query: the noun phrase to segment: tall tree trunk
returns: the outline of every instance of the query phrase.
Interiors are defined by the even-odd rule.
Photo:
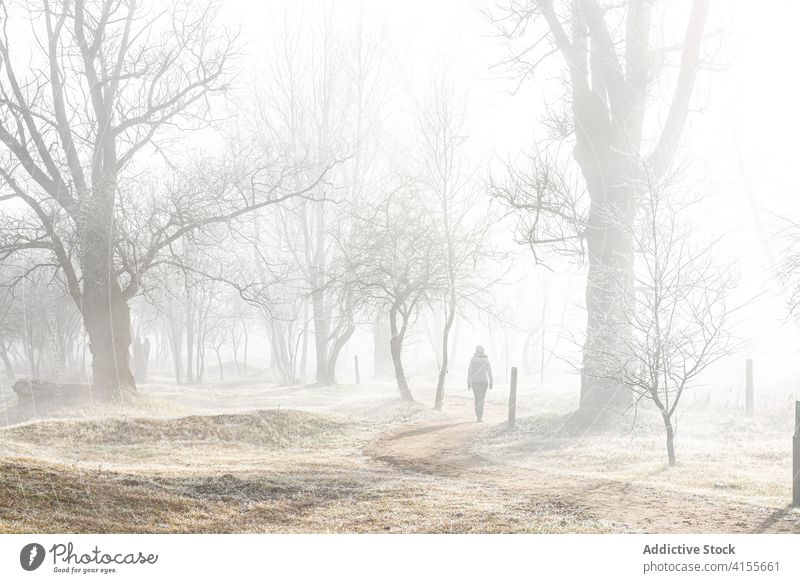
[[[452,331],[452,344],[451,348],[450,353],[454,355],[459,355],[458,347],[459,348],[460,333],[462,322],[461,318],[454,322],[454,325]]]
[[[283,375],[282,372],[282,355],[279,334],[275,329],[275,323],[273,322],[268,324],[268,329],[270,332],[270,358],[269,369],[271,377],[276,384],[280,384]]]
[[[211,308],[211,300],[210,296],[207,303],[201,298],[199,303],[198,318],[198,323],[196,351],[196,373],[195,378],[197,383],[202,383],[205,370],[205,365],[206,343],[208,328],[208,315]]]
[[[670,416],[664,413],[662,416],[665,424],[666,434],[666,441],[669,466],[674,467],[676,464],[676,460],[674,443],[675,431]]]
[[[397,324],[398,311],[392,308],[389,315],[391,336],[390,339],[390,352],[392,359],[395,376],[400,394],[403,399],[407,401],[412,401],[414,400],[407,382],[402,362],[402,348],[404,331],[399,331]]]
[[[308,354],[308,302],[304,302],[304,306],[303,325],[304,326],[301,341],[301,353],[299,371],[300,378],[305,382],[307,378],[306,374]]]
[[[202,383],[205,366],[205,348],[203,340],[204,333],[198,333],[197,337],[196,358],[196,370],[195,379],[197,383]]]
[[[249,344],[249,336],[248,331],[247,324],[246,320],[242,319],[243,341],[243,353],[242,355],[243,359],[242,363],[244,374],[247,375],[248,350]]]
[[[131,340],[131,326],[130,311],[126,301],[120,296],[118,286],[112,282],[110,291],[106,285],[91,285],[87,282],[83,292],[83,320],[89,339],[89,346],[92,357],[92,385],[95,396],[105,399],[116,399],[136,390],[135,381],[129,364],[129,352]]]
[[[339,356],[342,350],[354,333],[356,328],[354,324],[349,324],[343,332],[337,336],[333,343],[327,356],[327,363],[326,376],[320,382],[326,386],[333,386],[336,382],[336,368]]]
[[[220,381],[224,380],[224,371],[223,362],[221,357],[220,346],[215,346],[214,348],[217,358],[218,365],[219,371],[219,379]]]
[[[587,324],[583,355],[579,414],[587,426],[604,423],[630,405],[632,397],[629,389],[608,378],[608,365],[617,365],[624,356],[624,345],[632,332],[624,316],[625,307],[633,276],[633,246],[631,230],[635,214],[636,193],[633,189],[638,177],[637,156],[628,154],[629,141],[616,130],[608,125],[608,118],[594,97],[577,92],[576,115],[582,125],[576,127],[576,144],[574,155],[584,177],[590,197],[588,222],[584,233],[589,263],[586,291]]]
[[[186,359],[186,380],[187,384],[193,384],[195,381],[193,360],[194,352],[194,312],[190,293],[187,289],[186,298],[186,348],[187,352]]]
[[[643,131],[647,110],[645,99],[652,72],[649,58],[652,5],[648,2],[631,3],[626,29],[623,58],[617,53],[618,47],[609,37],[609,24],[592,3],[572,3],[572,29],[570,42],[559,36],[560,25],[551,10],[545,16],[568,63],[571,78],[572,108],[576,142],[573,153],[584,177],[591,200],[588,224],[584,234],[588,251],[589,269],[586,294],[587,326],[583,357],[580,413],[587,424],[602,422],[630,406],[633,397],[627,388],[609,380],[604,365],[620,366],[626,357],[623,346],[632,333],[622,314],[632,285],[633,247],[630,232],[636,209],[637,189],[645,183],[641,174],[643,159],[656,181],[666,172],[674,156],[687,117],[700,63],[700,56],[709,0],[693,0],[684,38],[680,66],[668,113],[654,149],[648,154],[642,153]]]
[[[88,342],[85,336],[82,341],[81,352],[81,360],[80,373],[82,379],[88,379],[86,364],[86,355],[88,346]]]
[[[379,317],[374,324],[373,342],[374,352],[374,377],[390,376],[393,372],[392,356],[390,348],[391,331],[388,322]]]
[[[285,385],[293,384],[296,379],[291,347],[291,343],[289,339],[290,333],[286,324],[283,320],[277,319],[273,319],[269,322],[271,353],[270,369],[275,382]]]
[[[99,171],[94,177],[96,187],[84,205],[82,219],[78,224],[81,237],[79,249],[83,283],[80,305],[84,326],[87,332],[92,360],[92,383],[94,395],[105,400],[117,399],[136,390],[135,381],[130,367],[129,358],[131,339],[131,317],[126,298],[122,296],[112,263],[112,244],[116,237],[114,230],[114,189],[116,185],[116,178]]]
[[[174,313],[170,303],[168,307],[169,311],[169,321],[168,336],[172,358],[175,378],[177,386],[182,384],[181,371],[182,373],[182,333],[174,317]]]
[[[239,364],[238,356],[238,352],[240,340],[236,334],[236,323],[234,322],[231,326],[230,331],[231,343],[233,354],[234,365],[237,378],[241,378],[241,372]]]
[[[25,339],[24,344],[25,360],[27,360],[27,371],[29,376],[38,377],[37,361],[35,351],[31,340],[29,337]]]
[[[315,354],[316,358],[316,370],[315,377],[316,381],[326,386],[331,386],[334,382],[335,371],[331,370],[331,364],[328,358],[328,347],[330,335],[330,316],[326,307],[325,302],[324,293],[322,289],[316,288],[312,291],[312,305],[314,321]]]
[[[4,342],[0,341],[0,357],[4,365],[6,375],[8,379],[13,379],[15,375],[14,368],[8,353],[7,348]]]
[[[449,334],[455,318],[456,304],[454,294],[451,294],[450,302],[442,336],[442,357],[435,396],[434,410],[441,410],[443,403],[445,382],[448,371],[449,363]]]
[[[609,378],[608,369],[617,365],[625,359],[625,348],[632,332],[625,316],[633,278],[633,244],[630,233],[635,211],[633,193],[622,186],[620,177],[616,183],[606,176],[607,181],[593,195],[586,237],[589,265],[586,292],[587,324],[582,367],[580,413],[587,425],[604,423],[616,414],[624,412],[632,403],[632,395],[629,388]]]
[[[135,381],[130,367],[131,317],[127,297],[123,296],[114,262],[114,246],[117,239],[115,212],[116,189],[118,184],[116,150],[113,136],[108,132],[102,136],[100,148],[95,151],[96,158],[92,170],[91,189],[82,193],[79,216],[77,223],[79,261],[82,274],[83,288],[78,303],[88,337],[92,359],[92,382],[94,395],[106,399],[117,399],[136,391]],[[99,127],[106,128],[110,119],[98,119]]]

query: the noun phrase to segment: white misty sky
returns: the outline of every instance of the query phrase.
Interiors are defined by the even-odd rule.
[[[800,179],[796,170],[796,141],[800,135],[800,80],[797,75],[797,53],[792,43],[800,17],[800,3],[784,0],[772,0],[756,3],[743,0],[716,1],[709,30],[725,29],[720,51],[713,56],[720,69],[704,75],[686,135],[684,156],[700,190],[712,192],[696,218],[708,236],[728,233],[725,248],[741,278],[738,298],[752,297],[768,287],[774,290],[741,312],[737,336],[754,338],[727,368],[731,383],[739,382],[738,363],[748,354],[759,360],[761,370],[783,371],[783,383],[800,375],[785,364],[796,357],[798,328],[784,324],[785,311],[782,296],[771,281],[768,263],[744,189],[732,142],[736,130],[753,196],[774,254],[779,258],[783,242],[775,235],[781,224],[779,216],[794,216],[799,209]],[[269,42],[270,19],[286,8],[290,19],[308,22],[326,7],[347,20],[363,14],[366,21],[382,28],[400,69],[394,78],[399,107],[410,107],[414,99],[421,99],[431,79],[445,72],[469,98],[471,136],[477,149],[497,158],[520,155],[537,133],[536,119],[542,113],[545,100],[553,95],[552,75],[561,64],[557,59],[513,96],[509,92],[514,83],[500,79],[504,71],[490,68],[507,54],[501,41],[493,36],[480,8],[496,4],[490,1],[448,0],[294,1],[226,0],[223,17],[241,29],[247,52],[242,58],[249,70]],[[558,264],[549,284],[551,290],[570,290],[567,320],[579,330],[582,316],[579,306],[583,294],[574,266]],[[561,320],[560,309],[551,314],[555,326]],[[672,2],[676,9],[689,6],[685,0]]]

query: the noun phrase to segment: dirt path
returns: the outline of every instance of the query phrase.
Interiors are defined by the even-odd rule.
[[[599,480],[563,475],[554,470],[543,475],[540,471],[492,463],[471,452],[472,442],[491,424],[478,424],[470,421],[413,425],[373,445],[367,453],[404,471],[460,478],[474,483],[475,487],[488,486],[510,490],[530,497],[532,501],[565,505],[595,518],[609,520],[637,531],[659,533],[800,533],[800,512],[790,508],[778,509],[749,505],[706,496],[659,489],[615,480]]]

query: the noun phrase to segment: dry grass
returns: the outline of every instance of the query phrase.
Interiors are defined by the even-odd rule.
[[[174,418],[107,418],[84,420],[57,420],[33,422],[15,426],[0,431],[4,438],[14,441],[44,445],[56,443],[70,446],[79,444],[86,447],[125,445],[155,445],[166,442],[171,445],[187,443],[228,443],[252,445],[267,448],[301,447],[323,443],[345,431],[347,425],[341,420],[298,411],[259,410],[242,414],[196,415]]]
[[[387,435],[409,423],[443,418],[422,404],[398,401],[390,391],[380,389],[297,387],[282,390],[247,387],[244,398],[233,391],[226,402],[219,389],[185,391],[178,397],[163,391],[126,410],[81,411],[81,418],[37,420],[0,429],[0,445],[7,454],[0,462],[0,532],[572,532],[610,532],[623,527],[598,520],[553,501],[535,501],[508,488],[477,488],[468,479],[435,477],[402,470],[365,453]],[[200,400],[236,407],[247,402],[288,406],[301,403],[314,412],[279,409],[177,416],[190,402],[195,409]]]
[[[425,443],[437,443],[457,459],[461,454],[442,442],[443,433],[417,435],[417,448],[403,465],[381,450],[390,439],[407,432],[409,423],[430,427],[451,426],[469,428],[470,402],[466,394],[448,398],[448,417],[422,404],[398,401],[389,387],[277,387],[254,385],[240,389],[227,386],[187,389],[179,393],[158,387],[127,406],[54,412],[52,417],[0,428],[0,532],[426,532],[628,532],[633,527],[603,519],[604,509],[566,500],[521,481],[529,475],[514,472],[513,465],[540,470],[544,479],[573,476],[613,478],[635,484],[751,501],[758,499],[773,507],[784,506],[788,486],[786,428],[772,419],[723,416],[697,411],[682,419],[678,446],[679,468],[665,469],[661,428],[645,421],[633,434],[625,429],[610,435],[581,435],[564,424],[568,400],[547,411],[538,402],[521,403],[520,412],[540,410],[536,416],[519,418],[519,430],[510,436],[497,423],[473,445],[473,454],[492,463],[477,474],[468,466],[458,471],[421,471],[412,458],[426,455]],[[506,411],[502,394],[489,403],[489,419],[498,423]],[[262,408],[243,410],[249,402]]]
[[[208,532],[391,532],[414,533],[473,532],[532,532],[536,533],[591,532],[596,533],[620,531],[620,527],[584,516],[581,512],[549,502],[535,502],[505,491],[479,490],[457,480],[421,479],[398,475],[390,471],[363,471],[358,462],[351,467],[315,467],[317,471],[183,476],[146,476],[105,471],[86,471],[70,467],[15,460],[0,464],[3,480],[0,484],[0,532],[75,532],[108,533],[171,532],[191,533]]]
[[[635,427],[623,424],[616,431],[600,434],[580,434],[573,429],[566,414],[552,413],[518,420],[517,430],[511,435],[501,425],[487,433],[476,447],[476,451],[488,459],[507,464],[568,475],[619,480],[627,483],[666,488],[678,492],[692,493],[781,508],[791,499],[791,437],[793,428],[788,418],[766,414],[750,418],[733,411],[694,410],[681,417],[676,442],[678,465],[672,469],[667,465],[664,430],[659,418],[651,412],[641,413]]]
[[[140,393],[127,397],[125,401],[113,403],[94,401],[64,405],[50,401],[44,401],[34,404],[29,402],[19,403],[15,394],[9,390],[0,391],[0,427],[25,423],[32,420],[55,419],[98,419],[129,416],[158,417],[188,415],[194,410],[186,403],[168,396],[155,393]]]

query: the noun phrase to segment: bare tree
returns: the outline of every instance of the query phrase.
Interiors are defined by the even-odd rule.
[[[303,20],[302,25],[292,26],[285,17],[274,39],[274,45],[265,68],[269,73],[258,86],[258,115],[254,126],[261,140],[265,139],[283,150],[286,158],[307,166],[309,176],[335,159],[347,159],[317,187],[317,202],[302,203],[285,208],[277,225],[286,237],[283,246],[288,250],[305,285],[311,308],[317,381],[325,385],[334,384],[338,354],[355,330],[352,313],[342,312],[352,303],[340,301],[344,294],[336,268],[341,266],[334,238],[341,222],[349,219],[349,215],[338,211],[337,203],[344,198],[353,203],[363,193],[367,171],[364,162],[370,158],[370,143],[383,97],[381,39],[374,31],[371,35],[360,18],[354,23],[344,23],[331,6]],[[309,178],[297,176],[298,182]],[[304,343],[308,335],[303,328]]]
[[[8,376],[13,378],[15,371],[22,371],[31,377],[48,376],[65,380],[79,378],[83,371],[83,340],[80,314],[70,299],[64,296],[54,267],[45,270],[42,266],[46,261],[43,257],[29,257],[24,260],[20,260],[4,265],[0,287],[0,358]]]
[[[0,137],[7,157],[0,174],[9,192],[0,199],[14,207],[17,221],[3,223],[0,251],[5,258],[19,252],[44,251],[49,258],[41,267],[56,265],[65,289],[80,310],[90,343],[95,393],[110,398],[136,388],[128,360],[131,331],[129,301],[149,283],[148,273],[172,255],[170,248],[191,233],[230,223],[254,211],[298,197],[309,197],[327,170],[297,190],[290,188],[298,171],[263,149],[249,147],[230,152],[227,159],[194,156],[190,163],[165,156],[163,166],[136,163],[139,152],[166,152],[182,132],[174,130],[178,122],[189,128],[208,125],[210,97],[227,90],[225,74],[235,41],[213,24],[217,14],[213,6],[177,1],[162,11],[134,2],[66,0],[56,6],[47,1],[30,21],[37,36],[48,41],[39,45],[43,71],[34,66],[20,76],[10,55],[9,24],[19,18],[6,12],[0,44],[3,72],[0,82]]]
[[[224,363],[222,357],[222,352],[229,339],[228,332],[225,325],[231,318],[230,313],[224,313],[216,315],[209,328],[208,341],[209,345],[216,355],[218,371],[218,377],[220,381],[224,380]]]
[[[682,40],[676,43],[655,26],[674,11],[672,4],[642,0],[608,3],[595,0],[508,0],[490,16],[500,35],[509,41],[512,52],[505,64],[514,70],[521,84],[552,55],[560,55],[564,63],[565,109],[551,111],[549,129],[565,141],[580,174],[552,168],[551,162],[564,163],[566,156],[536,153],[531,176],[513,172],[505,197],[515,208],[530,215],[523,228],[526,243],[587,252],[589,267],[586,295],[587,319],[580,410],[590,423],[612,411],[619,411],[631,404],[631,392],[625,387],[594,373],[603,363],[592,360],[600,348],[610,348],[612,353],[622,350],[632,332],[621,318],[613,315],[621,310],[624,290],[631,285],[634,256],[630,227],[636,217],[642,166],[657,179],[663,178],[673,159],[688,116],[701,61],[701,49],[710,0],[693,0]],[[674,81],[671,96],[661,126],[651,131],[648,119],[650,97],[656,80]],[[676,75],[665,74],[673,58],[678,64]],[[582,188],[588,195],[585,207],[580,206]],[[576,190],[571,183],[576,176],[581,178]]]
[[[446,380],[450,359],[450,333],[459,311],[468,306],[484,308],[489,304],[486,292],[496,280],[487,273],[487,264],[501,258],[489,243],[489,231],[493,220],[479,190],[479,178],[474,171],[466,149],[465,106],[457,99],[452,85],[442,81],[434,84],[428,100],[420,111],[420,145],[418,154],[421,168],[421,183],[424,187],[422,194],[430,198],[439,240],[443,243],[443,279],[445,283],[445,292],[441,302],[444,314],[444,323],[440,340],[441,354],[434,406],[438,411],[442,407]]]
[[[731,311],[726,297],[733,280],[727,271],[714,265],[715,241],[698,246],[692,242],[688,225],[681,225],[680,214],[686,207],[665,187],[649,183],[640,212],[630,233],[639,260],[633,276],[633,285],[625,288],[625,307],[621,314],[624,323],[631,331],[619,350],[612,351],[595,348],[598,362],[602,362],[602,369],[594,368],[592,373],[631,388],[637,403],[643,399],[651,401],[661,414],[666,432],[666,443],[669,465],[675,466],[675,437],[677,429],[677,410],[684,392],[696,385],[701,374],[711,365],[730,353],[731,346],[726,324]]]
[[[356,296],[376,313],[388,314],[391,335],[389,341],[396,381],[402,398],[406,400],[413,400],[402,358],[406,334],[421,308],[443,295],[446,283],[443,243],[432,215],[409,181],[405,181],[376,206],[361,209],[352,230],[339,240],[348,265],[347,284]]]
[[[178,1],[165,10],[132,1],[45,0],[38,9],[19,15],[16,7],[1,2],[0,58],[3,67],[0,82],[0,135],[5,157],[0,174],[7,191],[0,199],[20,201],[29,209],[26,222],[14,231],[14,240],[4,243],[4,250],[46,249],[61,271],[67,291],[81,311],[91,345],[94,386],[109,396],[135,386],[128,362],[130,316],[127,301],[138,291],[139,277],[122,278],[126,268],[118,250],[118,188],[139,152],[150,145],[167,127],[181,119],[202,118],[208,97],[225,89],[223,74],[231,54],[232,38],[218,35],[213,7]],[[11,54],[26,19],[40,42],[32,45],[40,52],[31,57],[31,67],[18,67],[29,59]]]
[[[798,320],[800,316],[800,222],[785,218],[786,227],[781,231],[787,242],[781,263],[781,273],[783,286],[786,290],[786,305],[790,319]]]

